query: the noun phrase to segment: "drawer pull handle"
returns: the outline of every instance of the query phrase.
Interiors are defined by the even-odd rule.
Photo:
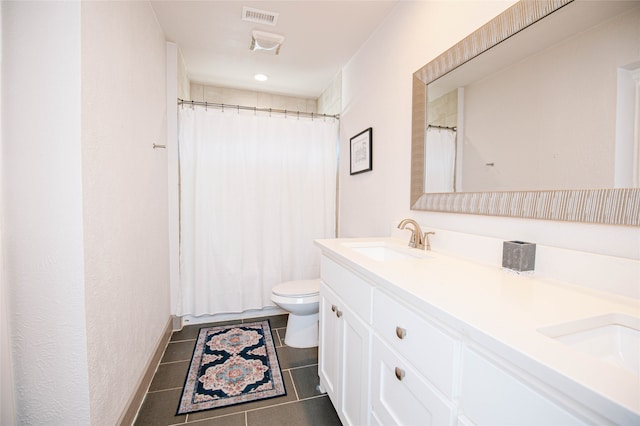
[[[398,367],[396,367],[395,370],[395,375],[397,379],[397,380],[402,381],[405,376],[405,371],[402,369]]]
[[[343,315],[342,311],[338,310],[336,310],[336,315],[338,318],[342,317],[342,313]]]
[[[332,305],[331,307],[331,311],[334,312],[336,312],[337,308],[336,305]]]
[[[401,327],[397,326],[396,329],[396,334],[399,339],[403,339],[406,335],[406,329],[405,329]]]

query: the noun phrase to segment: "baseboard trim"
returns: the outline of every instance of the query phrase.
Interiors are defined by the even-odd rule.
[[[222,321],[230,321],[251,318],[257,318],[278,315],[285,314],[288,312],[276,306],[269,306],[261,309],[248,310],[240,313],[223,313],[197,316],[189,315],[185,315],[178,318],[182,321],[179,328],[189,325],[203,324],[206,323]],[[176,330],[175,325],[174,326],[174,330]]]
[[[153,355],[150,359],[143,375],[140,380],[136,390],[130,399],[117,424],[123,426],[129,426],[133,424],[149,387],[168,343],[169,342],[173,331],[174,318],[172,315],[168,321],[163,333],[157,344],[156,348]]]

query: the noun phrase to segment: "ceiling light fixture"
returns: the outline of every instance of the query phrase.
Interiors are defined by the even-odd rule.
[[[260,51],[277,55],[279,54],[280,48],[285,38],[280,35],[254,30],[252,33],[252,38],[250,46],[250,51]]]
[[[268,77],[264,74],[255,74],[254,77],[254,79],[258,81],[263,82],[268,80]]]

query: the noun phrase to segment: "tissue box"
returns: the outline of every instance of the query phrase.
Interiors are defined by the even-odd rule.
[[[535,266],[535,257],[536,245],[533,243],[518,241],[505,241],[503,244],[503,248],[502,267],[516,271],[533,271]]]

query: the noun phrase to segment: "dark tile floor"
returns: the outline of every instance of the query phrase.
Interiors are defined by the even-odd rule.
[[[205,411],[184,415],[175,415],[199,330],[200,328],[213,325],[246,323],[266,318],[254,318],[235,321],[185,326],[182,330],[173,333],[135,421],[134,425],[176,425],[185,424],[203,426],[268,426],[342,425],[327,395],[321,394],[317,387],[319,383],[317,372],[317,348],[297,349],[284,345],[287,315],[269,316],[274,341],[287,392],[286,396]]]

